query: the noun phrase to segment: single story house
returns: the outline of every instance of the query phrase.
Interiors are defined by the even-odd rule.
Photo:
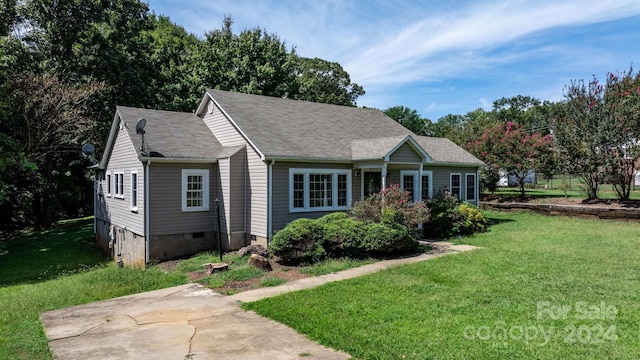
[[[95,229],[97,242],[115,259],[127,266],[144,266],[149,262],[181,257],[217,247],[216,234],[220,233],[224,248],[229,250],[252,244],[267,246],[273,234],[294,219],[302,217],[316,218],[331,212],[348,210],[353,203],[394,183],[409,191],[416,200],[424,199],[445,188],[462,199],[477,204],[478,198],[478,169],[483,163],[448,139],[418,136],[378,110],[325,104],[208,89],[194,114],[123,107],[117,107],[105,150],[96,168]]]

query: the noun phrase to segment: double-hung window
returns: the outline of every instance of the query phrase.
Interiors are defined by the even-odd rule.
[[[111,197],[112,193],[112,176],[110,172],[109,171],[106,175],[106,188],[107,190],[106,195],[107,197]]]
[[[205,169],[182,169],[182,211],[209,211],[209,170]]]
[[[462,199],[461,194],[461,174],[457,173],[452,173],[450,176],[450,191],[452,196],[456,196],[458,199]]]
[[[411,170],[401,170],[401,188],[405,191],[409,192],[412,201],[423,201],[429,199],[432,194],[432,186],[431,181],[432,175],[432,171],[423,171],[421,179],[420,178],[419,171]],[[418,184],[421,187],[418,189]]]
[[[465,173],[466,191],[466,200],[469,201],[475,201],[476,199],[476,174],[471,174],[467,173],[466,175]]]
[[[119,172],[115,172],[113,173],[114,181],[114,187],[113,189],[114,193],[114,197],[124,199],[124,172],[120,171]]]
[[[430,181],[431,177],[430,174],[424,174],[422,175],[421,186],[421,200],[424,201],[428,200],[431,196],[431,185]]]
[[[138,176],[137,171],[132,171],[130,175],[130,196],[131,206],[130,208],[132,212],[137,212],[138,208],[137,204],[138,202]]]
[[[290,196],[289,207],[291,212],[342,210],[348,209],[350,203],[351,185],[351,170],[329,169],[298,169],[292,168],[289,172],[289,198]]]

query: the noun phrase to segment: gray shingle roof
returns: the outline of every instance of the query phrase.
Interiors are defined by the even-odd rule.
[[[414,138],[417,142],[431,157],[434,162],[439,163],[446,163],[450,164],[455,163],[480,166],[485,164],[483,162],[447,138],[441,138],[421,136],[414,136]]]
[[[125,126],[138,155],[143,157],[153,151],[167,158],[192,159],[216,159],[223,150],[222,146],[213,135],[201,118],[192,113],[188,113],[153,110],[118,106],[116,110]],[[136,123],[141,118],[146,119],[145,136],[145,144],[144,149],[147,154],[141,154],[141,137],[136,132]]]
[[[403,138],[411,132],[378,110],[326,104],[214,90],[207,90],[210,94],[266,157],[304,159],[325,159],[351,161],[351,144],[352,140],[379,138],[383,136],[398,136]]]
[[[457,163],[469,165],[482,165],[482,162],[446,138],[439,138],[418,136],[378,110],[335,105],[215,90],[207,90],[208,94],[214,99],[264,155],[269,158],[283,158],[317,160],[323,159],[348,161],[381,158],[409,134],[432,159],[434,163]]]
[[[390,151],[406,138],[408,135],[403,136],[383,137],[379,138],[354,140],[351,144],[352,150],[352,160],[361,160],[380,159],[387,155]]]

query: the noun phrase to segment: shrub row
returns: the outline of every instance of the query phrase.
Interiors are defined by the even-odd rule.
[[[416,239],[405,225],[394,223],[378,223],[355,220],[344,213],[332,213],[315,220],[302,218],[293,221],[275,234],[270,245],[270,250],[284,262],[291,263],[313,263],[329,257],[360,257],[365,255],[378,256],[417,250],[418,243]]]

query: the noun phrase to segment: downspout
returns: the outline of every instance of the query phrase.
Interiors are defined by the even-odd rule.
[[[94,172],[94,177],[93,198],[94,206],[93,212],[94,216],[93,227],[94,235],[94,239],[97,240],[97,210],[98,192],[98,188],[99,184],[98,175],[99,173],[96,169]]]
[[[267,211],[268,215],[267,222],[268,220],[267,227],[267,244],[271,243],[272,233],[272,214],[273,214],[272,195],[273,183],[272,178],[273,166],[275,163],[275,159],[272,159],[268,166],[268,207]]]
[[[247,210],[248,206],[247,201],[247,195],[248,191],[247,187],[248,175],[248,153],[246,148],[245,148],[244,168],[244,203],[243,207],[244,213],[243,230],[245,239],[244,240],[244,245],[251,245],[249,240],[249,244],[247,244],[247,240],[248,236],[247,231]]]
[[[148,264],[150,261],[150,245],[149,222],[149,167],[152,160],[147,160],[145,168],[144,181],[144,217],[145,239],[145,264]]]

